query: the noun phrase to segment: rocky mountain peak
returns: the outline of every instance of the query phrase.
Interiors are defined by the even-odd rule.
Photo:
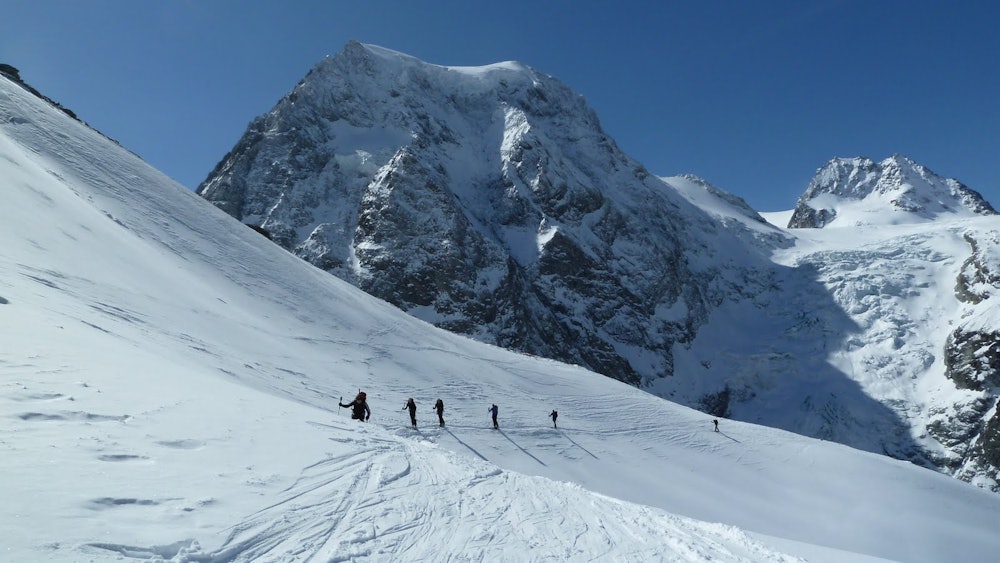
[[[837,227],[865,224],[916,222],[932,220],[943,215],[966,216],[995,214],[994,209],[980,195],[957,180],[943,178],[922,165],[903,155],[895,154],[877,163],[867,157],[835,158],[819,169],[798,202],[789,223],[788,228],[821,228],[836,223]]]
[[[618,149],[582,96],[557,80],[520,63],[505,62],[476,67],[440,67],[384,48],[352,42],[338,55],[324,59],[269,112],[254,120],[241,140],[197,190],[201,195],[241,221],[266,229],[274,241],[308,261],[429,322],[498,345],[582,365],[624,381],[639,383],[672,374],[672,345],[689,338],[731,285],[747,286],[747,276],[734,270],[726,280],[710,256],[742,244],[677,192]],[[738,267],[768,267],[762,258],[738,252]]]
[[[576,111],[589,111],[582,98],[560,82],[521,63],[510,61],[476,67],[443,66],[427,63],[409,55],[381,47],[352,41],[337,55],[324,57],[274,110],[284,113],[288,111],[287,105],[307,105],[331,120],[345,120],[360,127],[372,123],[391,123],[412,128],[416,124],[403,122],[415,112],[425,112],[425,118],[433,118],[429,107],[444,104],[463,109],[486,100],[503,103],[524,109],[529,113],[549,114],[561,112],[559,106],[572,105]]]

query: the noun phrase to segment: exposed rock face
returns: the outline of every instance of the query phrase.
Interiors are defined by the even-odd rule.
[[[1000,415],[996,403],[1000,395],[1000,329],[992,321],[1000,307],[996,295],[1000,289],[1000,233],[968,231],[964,236],[973,251],[963,263],[956,284],[956,297],[971,306],[963,322],[949,334],[944,351],[945,375],[959,390],[968,390],[968,399],[956,401],[946,409],[947,424],[930,424],[927,429],[942,442],[952,446],[962,456],[953,456],[950,461],[959,476],[970,480],[979,475],[985,475],[1000,483]]]
[[[942,178],[923,166],[901,155],[895,155],[877,163],[867,158],[833,159],[820,169],[798,202],[788,225],[789,228],[822,228],[832,223],[847,209],[851,209],[850,220],[858,220],[858,212],[871,211],[878,213],[905,212],[908,221],[916,218],[931,219],[943,213],[952,214],[959,212],[982,215],[997,214],[991,205],[978,193],[956,180]]]
[[[981,391],[994,387],[1000,387],[1000,331],[968,332],[959,328],[951,332],[945,347],[945,357],[946,375],[961,389],[970,389],[976,391]]]
[[[712,258],[720,244],[714,222],[618,149],[581,97],[555,79],[514,62],[471,69],[434,66],[385,49],[350,42],[341,54],[321,61],[292,92],[253,124],[197,191],[232,216],[267,230],[276,242],[310,262],[407,311],[438,326],[502,346],[581,365],[634,384],[673,374],[672,345],[689,340],[710,311],[735,285],[751,293],[758,284],[739,271],[771,267],[763,260],[734,267],[730,277],[723,276]],[[722,244],[739,245],[723,233]]]

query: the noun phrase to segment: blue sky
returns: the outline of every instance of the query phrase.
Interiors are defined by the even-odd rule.
[[[599,1],[346,0],[266,2],[219,0],[5,0],[0,30],[0,61],[18,67],[25,80],[184,185],[195,188],[234,144],[254,117],[269,110],[322,56],[336,54],[351,39],[395,49],[434,64],[473,66],[515,59],[561,80],[586,98],[619,146],[658,176],[693,172],[766,212],[791,208],[817,169],[834,157],[907,155],[943,176],[958,178],[1000,208],[1000,39],[995,30],[1000,3],[972,1],[785,0]]]

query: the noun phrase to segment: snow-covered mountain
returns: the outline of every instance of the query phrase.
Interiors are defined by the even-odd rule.
[[[199,188],[198,193],[243,222],[264,228],[276,242],[317,266],[434,325],[508,348],[581,365],[637,385],[673,374],[673,345],[691,340],[710,310],[731,293],[766,291],[771,264],[765,257],[738,252],[739,241],[617,148],[583,98],[553,78],[516,62],[473,68],[440,67],[375,46],[352,42],[338,55],[324,59],[269,112],[253,121],[240,141]]]
[[[0,517],[2,560],[21,561],[533,561],[987,561],[1000,546],[995,530],[1000,497],[911,464],[762,426],[726,420],[713,433],[710,417],[577,367],[513,353],[436,329],[301,261],[254,233],[112,142],[0,76],[0,178],[3,182],[0,300],[0,420],[0,477],[5,505]],[[374,415],[368,424],[356,422],[336,406],[361,386],[368,392]],[[410,429],[401,406],[408,396],[417,399],[421,429]],[[429,405],[438,397],[445,399],[447,427],[435,427]],[[490,428],[485,408],[500,404],[500,431]],[[545,416],[553,407],[561,412],[556,430]]]
[[[1000,462],[1000,414],[997,410],[999,392],[1000,317],[996,295],[1000,280],[993,272],[1000,270],[1000,222],[994,209],[980,194],[954,179],[946,179],[906,157],[896,154],[879,163],[866,158],[834,159],[818,171],[787,222],[799,241],[775,255],[778,262],[814,270],[817,278],[858,327],[852,334],[826,341],[829,361],[861,386],[865,393],[890,408],[909,430],[923,454],[908,459],[934,466],[997,491]]]
[[[902,155],[894,155],[878,163],[867,158],[833,159],[820,169],[799,200],[788,224],[788,228],[821,228],[827,226],[864,226],[933,221],[941,217],[970,217],[984,215],[995,215],[996,211],[980,195],[957,180],[943,178],[921,165]]]
[[[1000,327],[989,312],[995,213],[980,196],[955,180],[946,180],[900,155],[877,164],[867,159],[836,159],[818,172],[792,215],[791,226],[854,227],[818,233],[774,227],[738,198],[695,177],[655,178],[616,147],[580,96],[551,77],[516,62],[473,68],[440,67],[379,47],[350,42],[340,54],[321,61],[290,94],[257,120],[198,190],[200,194],[239,220],[267,231],[276,242],[319,267],[437,326],[511,349],[577,364],[712,414],[769,425],[934,467],[996,490],[998,425],[990,327]],[[965,329],[969,318],[983,316],[979,327]]]

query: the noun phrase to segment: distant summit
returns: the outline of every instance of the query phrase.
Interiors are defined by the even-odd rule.
[[[817,172],[804,194],[800,197],[788,224],[788,228],[821,228],[833,225],[846,226],[908,223],[930,221],[946,215],[963,216],[992,215],[997,213],[980,194],[954,179],[946,179],[904,156],[896,154],[878,163],[866,157],[833,159]]]

